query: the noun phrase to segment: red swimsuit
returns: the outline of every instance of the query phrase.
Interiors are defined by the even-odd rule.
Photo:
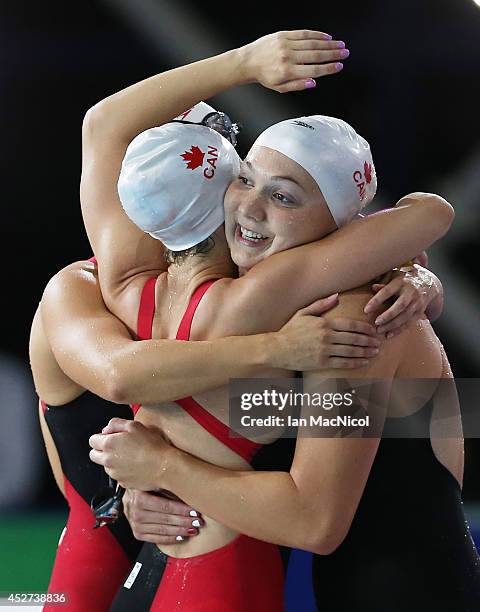
[[[68,602],[63,608],[71,612],[104,612],[109,609],[112,599],[123,582],[142,545],[134,537],[124,516],[113,525],[94,530],[93,525],[95,521],[90,506],[91,498],[108,486],[108,477],[103,469],[89,460],[89,436],[99,432],[112,417],[132,418],[130,407],[110,403],[87,391],[79,397],[65,405],[50,407],[41,402],[46,422],[55,444],[60,460],[69,512],[66,526],[59,542],[48,590],[49,593],[66,593]],[[59,607],[46,604],[44,611],[58,612]]]
[[[145,544],[130,576],[115,598],[111,612],[151,610],[155,612],[170,612],[177,610],[184,612],[202,611],[215,612],[278,612],[283,610],[283,592],[284,580],[283,567],[277,546],[240,534],[234,540],[218,549],[188,558],[175,558],[162,553],[154,544]],[[190,396],[175,402],[204,428],[216,438],[249,462],[261,445],[242,437],[230,437],[230,429],[210,413]],[[155,279],[146,282],[142,295],[138,321],[138,335],[140,339],[151,339],[153,318],[155,307]],[[193,317],[202,297],[214,281],[209,281],[196,288],[175,337],[180,340],[189,340]],[[133,410],[139,410],[138,404]]]

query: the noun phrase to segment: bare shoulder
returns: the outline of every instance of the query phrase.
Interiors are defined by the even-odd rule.
[[[430,378],[437,379],[441,378],[448,369],[445,365],[446,354],[440,341],[427,318],[413,321],[405,331],[400,334],[404,341],[404,347],[409,349],[403,351],[397,372],[397,378],[403,378],[407,379],[414,378],[425,379]]]
[[[65,310],[67,306],[69,311],[78,313],[81,308],[91,309],[105,308],[100,290],[96,264],[90,261],[79,261],[68,265],[54,275],[47,284],[42,297],[42,310],[45,315],[45,309],[57,312],[61,309]]]
[[[65,290],[70,288],[70,283],[79,284],[83,286],[97,285],[98,283],[97,265],[91,261],[77,261],[66,266],[55,274],[49,281],[46,287],[46,291],[56,291],[61,289]]]
[[[247,319],[242,312],[243,299],[234,299],[239,296],[235,291],[235,280],[231,278],[221,278],[210,287],[202,299],[198,307],[193,321],[191,338],[197,340],[203,340],[234,335],[247,335],[254,332],[255,323]]]
[[[382,311],[380,310],[373,313],[365,314],[364,311],[365,306],[374,294],[369,285],[366,285],[347,291],[340,293],[338,299],[338,304],[322,316],[327,319],[342,317],[346,317],[367,322],[373,324],[376,317]]]
[[[405,345],[409,335],[407,330],[391,339],[386,339],[384,335],[380,337],[381,342],[379,355],[370,359],[367,367],[347,370],[335,369],[322,371],[322,375],[326,378],[373,378],[393,378],[399,363],[401,363]],[[364,314],[365,306],[373,294],[369,285],[365,285],[339,294],[338,304],[322,316],[330,320],[342,318],[363,321],[373,325],[375,319],[387,306],[372,313]]]

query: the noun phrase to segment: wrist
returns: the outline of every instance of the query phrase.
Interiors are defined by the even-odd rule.
[[[256,374],[258,367],[275,367],[274,363],[278,361],[277,349],[275,348],[278,343],[276,339],[277,333],[274,332],[270,333],[261,333],[248,336],[238,336],[223,339],[225,359],[230,360],[230,368],[234,373],[234,378],[248,377],[252,377]]]
[[[254,66],[252,64],[252,57],[253,57],[251,44],[247,44],[247,45],[231,51],[231,59],[237,75],[237,85],[248,84],[256,81]]]
[[[157,453],[157,463],[155,488],[168,490],[176,493],[175,489],[175,485],[178,484],[181,471],[181,463],[184,453],[183,451],[173,446],[168,446],[168,447]]]
[[[253,351],[250,356],[250,364],[253,368],[264,367],[276,367],[275,364],[278,360],[277,349],[278,342],[277,338],[278,334],[275,332],[273,333],[266,333],[254,335],[255,341],[255,345]]]
[[[284,357],[284,355],[291,353],[291,347],[288,342],[288,339],[280,331],[262,334],[264,345],[264,357],[265,361],[264,365],[269,367],[285,369],[290,369]]]

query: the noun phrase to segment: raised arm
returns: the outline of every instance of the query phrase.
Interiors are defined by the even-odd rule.
[[[305,370],[328,366],[332,361],[324,350],[323,322],[318,316],[336,304],[336,297],[324,300],[298,313],[280,332],[244,337],[231,337],[202,342],[183,342],[175,340],[133,341],[125,326],[106,309],[101,296],[94,264],[87,262],[78,262],[59,272],[48,284],[41,302],[41,320],[47,339],[41,342],[40,334],[32,332],[31,358],[36,386],[43,400],[53,404],[65,403],[65,395],[79,395],[85,388],[108,400],[119,403],[157,403],[176,399],[228,384],[229,379],[253,376],[259,366],[264,366],[296,370]],[[50,367],[48,377],[44,372],[51,350],[55,358],[54,368]],[[362,359],[350,359],[349,366],[358,366]],[[367,335],[359,335],[359,339],[367,339]],[[56,378],[52,383],[52,369]]]
[[[108,473],[125,485],[144,490],[163,488],[174,491],[179,497],[196,509],[235,530],[269,542],[306,549],[321,554],[329,554],[339,545],[347,533],[354,516],[378,448],[379,438],[299,438],[291,473],[230,471],[201,461],[166,444],[158,432],[146,429],[143,425],[114,419],[104,433],[91,437],[91,459],[105,466]],[[368,368],[354,371],[353,378],[391,379],[395,373],[403,340],[401,335],[388,342],[381,359],[373,360]],[[365,320],[362,310],[367,300],[364,294],[344,301],[333,315],[353,316]],[[343,371],[338,378],[352,377],[351,373]],[[338,371],[327,372],[331,378],[338,377]],[[384,406],[387,400],[388,388],[386,384]]]
[[[114,313],[118,313],[118,296],[131,280],[143,275],[152,275],[165,268],[160,244],[136,228],[123,213],[117,194],[117,185],[121,164],[126,148],[133,138],[146,129],[163,124],[201,100],[209,98],[236,85],[256,81],[267,87],[281,91],[290,91],[311,86],[311,78],[339,72],[339,64],[331,63],[341,58],[343,50],[340,44],[323,33],[301,30],[270,35],[241,48],[151,77],[105,99],[89,110],[84,120],[82,136],[83,160],[81,186],[82,211],[88,236],[99,265],[102,290],[107,305]]]
[[[336,291],[342,292],[362,285],[379,275],[411,259],[446,233],[453,221],[454,211],[450,204],[438,195],[423,193],[412,193],[401,199],[394,208],[373,214],[353,222],[319,241],[275,254],[256,265],[241,278],[232,283],[231,294],[225,307],[237,309],[242,312],[242,320],[253,320],[259,323],[258,330],[281,324],[290,314],[307,303]],[[250,296],[255,295],[265,307],[259,312]],[[260,319],[264,312],[264,322]],[[232,328],[228,333],[235,333]]]

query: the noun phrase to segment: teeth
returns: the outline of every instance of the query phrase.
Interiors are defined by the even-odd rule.
[[[259,240],[268,238],[268,237],[258,233],[252,231],[247,229],[240,226],[240,229],[242,237],[247,238],[254,241],[259,241]]]

